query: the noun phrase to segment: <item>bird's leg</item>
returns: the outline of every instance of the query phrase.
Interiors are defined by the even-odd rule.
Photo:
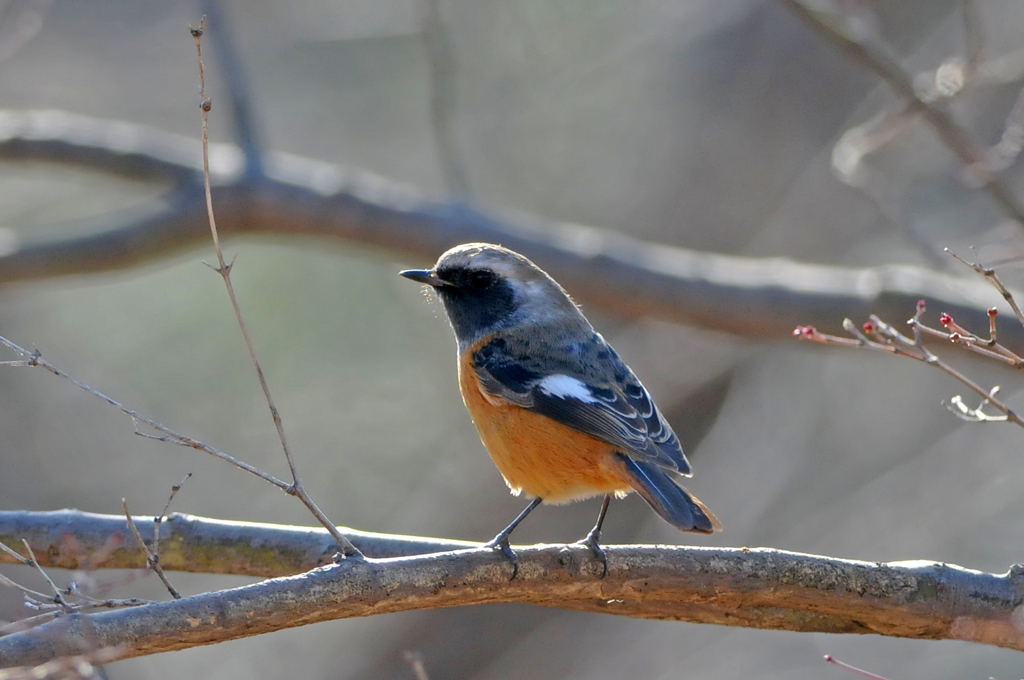
[[[603,567],[601,578],[603,579],[607,573],[608,566],[606,553],[599,543],[600,534],[605,517],[608,510],[612,495],[609,494],[605,496],[596,524],[586,537],[577,543],[587,546],[602,563]]]
[[[510,580],[514,580],[518,572],[518,559],[515,553],[511,548],[509,542],[509,535],[525,518],[534,509],[542,502],[542,498],[536,498],[503,530],[484,546],[496,550],[502,553],[509,561],[513,566],[513,573]]]

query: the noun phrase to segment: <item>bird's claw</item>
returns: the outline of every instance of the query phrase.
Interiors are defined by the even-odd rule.
[[[604,579],[608,571],[608,562],[606,553],[599,543],[599,534],[592,531],[584,538],[577,542],[578,545],[583,545],[589,548],[594,555],[602,564],[602,570],[600,578]]]
[[[511,581],[515,579],[518,573],[519,567],[517,554],[512,550],[510,545],[508,535],[503,533],[498,535],[483,546],[501,553],[513,566],[513,571],[509,580]]]

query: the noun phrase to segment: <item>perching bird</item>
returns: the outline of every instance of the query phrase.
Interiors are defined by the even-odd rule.
[[[607,561],[598,539],[611,496],[622,497],[634,490],[665,520],[680,530],[711,534],[722,526],[710,510],[681,486],[678,480],[692,471],[675,434],[639,380],[608,343],[598,334],[560,285],[527,258],[501,246],[471,242],[444,252],[432,270],[402,270],[403,277],[432,286],[441,299],[457,338],[460,390],[483,442],[513,494],[532,498],[530,505],[486,546],[500,550],[517,567],[517,559],[509,544],[509,534],[540,502],[559,504],[604,494],[598,521],[582,543],[590,547],[607,569]]]

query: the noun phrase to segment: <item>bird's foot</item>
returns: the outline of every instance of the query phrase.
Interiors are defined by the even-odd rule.
[[[592,531],[584,538],[577,542],[578,545],[584,545],[588,547],[595,556],[602,564],[601,579],[606,577],[608,569],[608,564],[606,552],[599,543],[600,531]]]
[[[511,581],[515,579],[518,573],[519,567],[517,554],[511,549],[507,532],[501,532],[493,539],[484,545],[484,547],[490,548],[502,554],[509,562],[513,567],[513,571],[509,580]]]

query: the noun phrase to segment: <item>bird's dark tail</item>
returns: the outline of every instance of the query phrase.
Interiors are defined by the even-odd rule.
[[[620,453],[619,456],[623,461],[632,486],[657,514],[674,526],[683,531],[711,534],[722,529],[721,524],[712,512],[698,499],[689,494],[685,489],[675,482],[670,473],[651,463],[636,460]]]

